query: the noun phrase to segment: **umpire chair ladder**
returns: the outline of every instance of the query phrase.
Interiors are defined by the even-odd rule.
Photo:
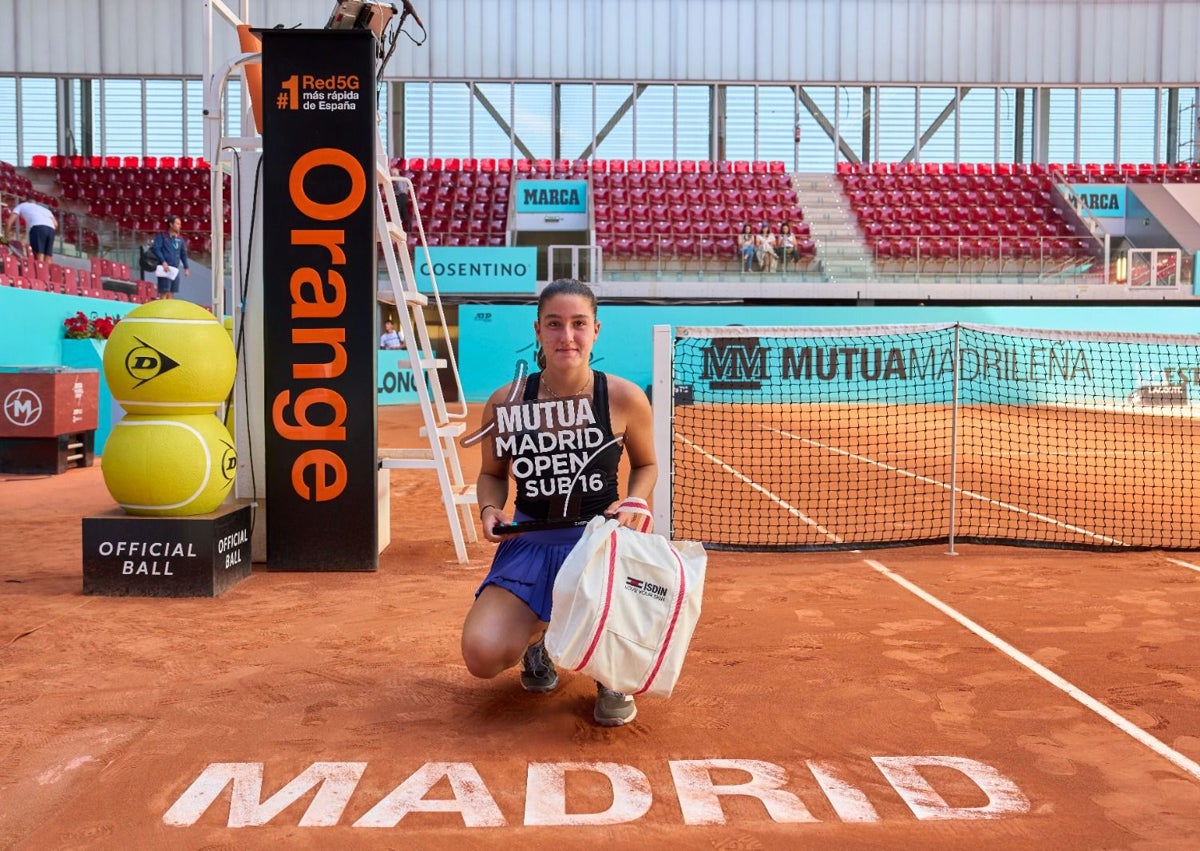
[[[378,448],[379,470],[404,469],[432,469],[437,473],[442,498],[459,563],[468,562],[466,543],[477,542],[473,507],[477,502],[475,486],[464,481],[455,439],[465,431],[467,410],[464,399],[461,413],[450,414],[444,397],[439,370],[450,370],[461,400],[464,396],[437,287],[433,282],[433,296],[447,349],[447,359],[437,358],[431,342],[425,316],[425,308],[431,302],[429,296],[418,291],[409,250],[409,234],[404,230],[385,148],[380,138],[377,143],[375,175],[378,188],[376,218],[378,235],[391,287],[392,295],[407,349],[399,354],[398,367],[411,369],[423,419],[420,435],[428,439],[427,445],[409,448]],[[413,203],[413,217],[419,236],[419,250],[427,247],[419,211]],[[409,199],[416,199],[414,188],[406,177],[397,179],[407,182]],[[390,524],[390,495],[387,502]]]

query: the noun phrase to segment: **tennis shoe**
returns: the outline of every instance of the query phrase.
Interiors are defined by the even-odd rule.
[[[594,721],[601,726],[610,727],[622,726],[632,721],[636,717],[637,711],[633,696],[612,690],[597,681],[597,698],[594,711]]]
[[[520,679],[522,687],[528,692],[535,693],[542,693],[551,691],[557,686],[559,678],[556,669],[545,648],[543,638],[528,647],[523,655],[523,665]]]

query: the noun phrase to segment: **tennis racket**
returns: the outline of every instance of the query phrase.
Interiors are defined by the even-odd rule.
[[[496,525],[493,529],[493,533],[500,536],[535,531],[542,531],[569,528],[584,527],[589,523],[591,518],[580,518],[561,518],[542,520],[535,520]]]

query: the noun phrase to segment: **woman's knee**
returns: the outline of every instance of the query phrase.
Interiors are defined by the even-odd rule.
[[[463,659],[469,673],[478,678],[485,679],[493,678],[517,663],[525,646],[516,647],[511,641],[465,632],[462,638],[461,647]]]

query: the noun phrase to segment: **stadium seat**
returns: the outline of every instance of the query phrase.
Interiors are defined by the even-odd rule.
[[[634,240],[633,250],[634,256],[640,259],[648,259],[655,258],[659,252],[659,240],[653,237],[642,237]]]

